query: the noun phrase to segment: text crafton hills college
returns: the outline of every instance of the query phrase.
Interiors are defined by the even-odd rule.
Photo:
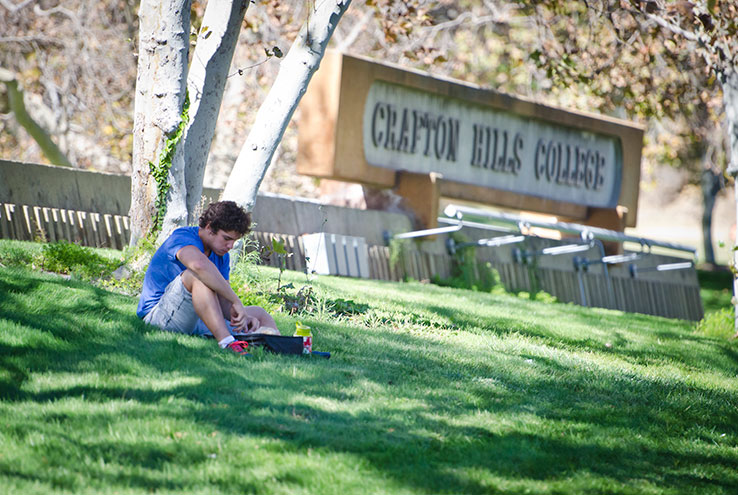
[[[376,80],[371,87],[365,104],[363,120],[363,141],[365,158],[370,165],[416,173],[439,173],[447,180],[595,207],[613,207],[617,204],[622,173],[622,154],[618,138],[560,125],[555,122],[526,117],[468,102]]]

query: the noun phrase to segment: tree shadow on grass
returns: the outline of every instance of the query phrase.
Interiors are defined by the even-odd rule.
[[[178,386],[166,391],[128,390],[127,396],[142,402],[156,403],[171,395],[190,401],[170,412],[179,421],[193,421],[232,435],[247,435],[279,440],[297,454],[309,448],[361,456],[377,470],[414,489],[430,492],[485,493],[490,487],[468,477],[465,472],[481,469],[507,481],[556,482],[583,472],[628,484],[634,480],[646,480],[663,488],[699,489],[735,487],[736,479],[713,480],[698,474],[699,468],[718,467],[730,472],[737,457],[712,452],[703,445],[686,452],[678,447],[673,450],[636,439],[660,436],[665,423],[656,417],[633,418],[633,414],[648,412],[651,406],[621,408],[622,403],[642,403],[648,395],[664,388],[657,382],[643,382],[637,388],[620,390],[619,397],[610,399],[610,405],[618,406],[607,419],[587,411],[587,407],[604,408],[603,400],[620,386],[616,376],[603,376],[600,388],[553,395],[554,380],[530,382],[500,375],[495,377],[506,392],[498,393],[484,401],[482,390],[477,393],[483,401],[481,410],[504,417],[524,412],[529,417],[555,422],[582,424],[599,430],[600,435],[629,436],[631,441],[603,443],[600,437],[590,440],[585,435],[559,436],[559,430],[532,432],[525,427],[504,429],[458,424],[454,416],[475,413],[470,404],[449,405],[445,398],[430,394],[434,387],[449,388],[445,371],[419,382],[410,394],[404,388],[407,398],[424,404],[405,408],[402,404],[354,414],[324,410],[304,400],[305,397],[353,401],[344,391],[346,374],[355,371],[351,363],[339,363],[336,368],[324,364],[277,358],[271,377],[244,378],[244,373],[215,366],[208,373],[225,376],[224,381],[241,389],[220,395],[220,408],[201,408],[212,392],[209,375],[198,385]],[[142,455],[130,455],[131,445],[113,445],[92,441],[79,446],[91,455],[111,461],[117,458],[146,467],[164,462],[207,463],[202,449],[173,455],[170,449],[145,444]],[[34,400],[47,401],[78,395],[102,401],[119,399],[124,389],[109,387],[102,389],[79,387],[54,394],[41,394]],[[400,372],[408,370],[405,364],[388,360],[372,382],[386,387],[385,377],[396,377],[396,386],[403,387]],[[306,368],[318,367],[320,372],[313,379],[290,380],[290,363]],[[395,346],[404,348],[416,339],[410,336],[389,339],[378,336],[375,343],[384,345],[390,354]],[[702,400],[699,391],[670,391],[674,394],[686,393],[685,402]],[[588,372],[564,367],[578,381]],[[431,364],[450,367],[441,358]],[[672,424],[671,433],[676,441],[680,436]],[[494,373],[493,365],[479,372]],[[282,394],[270,395],[276,387]],[[415,342],[420,347],[428,347],[424,342]],[[666,406],[677,408],[681,403]]]
[[[93,470],[98,484],[183,491],[193,490],[192,482],[163,475],[172,464],[200,467],[212,461],[203,447],[188,442],[128,441],[73,435],[68,431],[101,428],[121,421],[119,411],[97,407],[89,410],[60,412],[51,405],[79,397],[91,404],[126,403],[125,419],[145,421],[158,417],[220,431],[231,436],[280,441],[277,447],[300,456],[308,449],[356,456],[407,490],[431,493],[518,493],[522,488],[549,493],[551,484],[563,483],[579,474],[592,475],[637,492],[640,479],[667,491],[731,493],[738,485],[734,473],[712,478],[704,472],[732,473],[737,460],[733,443],[732,454],[713,448],[712,437],[684,449],[684,438],[700,440],[693,426],[720,431],[736,424],[736,395],[634,375],[630,377],[600,368],[586,369],[551,358],[477,349],[461,352],[443,342],[401,332],[322,324],[320,345],[334,353],[330,361],[274,356],[245,360],[223,355],[211,343],[152,332],[134,316],[131,302],[81,284],[71,286],[85,296],[58,302],[64,313],[25,313],[22,293],[32,294],[48,284],[66,287],[69,282],[37,278],[12,284],[0,277],[0,294],[13,296],[0,301],[0,319],[21,327],[14,332],[21,342],[2,342],[0,366],[11,373],[1,392],[4,404],[36,404],[27,418],[14,420],[7,434],[23,439],[39,430],[93,459],[135,467],[130,471]],[[35,391],[25,383],[33,373],[85,373],[91,371],[127,377],[125,381],[50,387]],[[79,487],[79,478],[64,478],[40,469],[32,474],[0,460],[0,471],[8,476],[52,484],[71,491]],[[244,477],[212,480],[214,489],[256,494],[265,487]],[[62,460],[67,447],[52,445],[36,450],[74,471],[77,460]],[[102,314],[100,330],[84,319],[69,318],[70,303],[76,312]],[[280,483],[300,485],[306,482],[298,477],[289,479],[289,465]],[[151,378],[171,379],[170,385],[148,383]],[[471,473],[482,471],[487,478],[479,479]],[[462,366],[461,357],[477,364]],[[525,366],[536,368],[534,373],[523,373]]]

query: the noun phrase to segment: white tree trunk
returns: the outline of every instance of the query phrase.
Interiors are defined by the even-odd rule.
[[[323,56],[327,45],[340,19],[349,6],[351,0],[325,0],[314,4],[309,9],[309,18],[280,66],[279,72],[265,100],[258,111],[254,124],[245,143],[242,148],[227,182],[223,195],[223,199],[233,200],[249,211],[253,209],[259,187],[271,162],[274,153],[295,110]]]
[[[186,172],[186,208],[189,222],[196,220],[193,215],[200,201],[202,191],[204,174],[229,71],[245,13],[250,2],[246,0],[209,0],[206,8],[188,76],[188,90],[190,101],[190,122],[183,137]]]
[[[138,67],[134,111],[134,136],[132,170],[132,196],[130,213],[131,229],[131,245],[135,245],[140,239],[148,234],[152,226],[155,212],[156,185],[150,174],[149,163],[158,164],[159,154],[169,136],[176,132],[180,122],[182,109],[185,97],[190,25],[190,0],[142,0],[139,11],[139,36]]]
[[[723,97],[729,136],[730,156],[729,166],[727,171],[734,179],[734,186],[736,202],[736,209],[738,213],[738,67],[733,67],[731,72],[724,73],[722,80]],[[733,300],[735,308],[735,317],[734,324],[737,336],[738,334],[738,278],[736,275],[736,269],[738,269],[738,239],[736,239],[736,245],[733,251],[733,271],[734,275],[733,286]]]

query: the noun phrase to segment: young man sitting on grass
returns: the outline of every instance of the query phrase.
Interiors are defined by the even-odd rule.
[[[247,343],[236,340],[231,332],[244,333],[262,332],[278,333],[275,321],[263,308],[256,306],[244,306],[229,284],[230,261],[228,253],[236,241],[249,231],[251,222],[250,215],[232,201],[221,201],[209,205],[199,219],[199,226],[177,228],[171,235],[156,251],[146,271],[137,314],[143,320],[164,330],[195,335],[211,335],[216,338],[220,346],[241,354],[246,354]]]

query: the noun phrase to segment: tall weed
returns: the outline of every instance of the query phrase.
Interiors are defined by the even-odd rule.
[[[702,320],[697,325],[696,332],[705,336],[723,339],[734,339],[736,332],[734,325],[734,311],[732,307],[728,307],[706,314]]]

